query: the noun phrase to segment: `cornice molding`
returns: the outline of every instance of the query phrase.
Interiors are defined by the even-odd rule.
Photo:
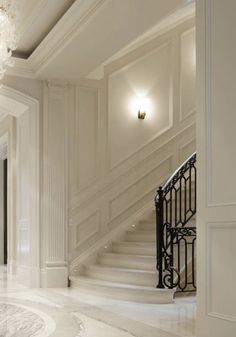
[[[99,10],[100,8],[108,2],[108,0],[88,0],[84,1],[80,0],[77,0],[68,10],[57,24],[53,28],[50,32],[32,54],[28,59],[32,66],[33,71],[37,75],[62,51],[75,37],[86,25],[91,19]]]
[[[21,77],[33,79],[36,78],[36,77],[32,69],[30,61],[26,59],[24,59],[13,57],[14,62],[14,66],[12,67],[8,67],[6,73],[6,75]]]
[[[73,4],[31,55],[28,59],[14,58],[15,64],[13,68],[8,68],[6,74],[8,75],[29,78],[40,78],[40,73],[83,29],[100,9],[107,4],[109,0],[88,0],[84,1],[80,0],[76,0]],[[88,79],[100,80],[104,74],[104,68],[107,64],[141,46],[145,43],[168,31],[178,25],[195,16],[195,3],[190,3],[167,17],[150,30],[145,33],[106,61],[87,76]],[[40,2],[41,6],[45,0],[41,0]]]

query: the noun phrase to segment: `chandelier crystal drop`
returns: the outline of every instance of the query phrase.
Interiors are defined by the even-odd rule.
[[[13,66],[14,63],[12,59],[12,51],[16,49],[16,36],[15,31],[14,20],[15,14],[13,1],[9,0],[1,0],[0,3],[0,79],[3,78],[6,71],[6,66]]]

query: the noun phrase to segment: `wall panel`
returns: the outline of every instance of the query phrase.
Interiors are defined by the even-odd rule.
[[[183,53],[187,58],[191,50],[194,55],[194,45],[193,20],[189,20],[160,37],[154,38],[130,53],[112,62],[106,66],[104,79],[99,81],[93,80],[84,81],[70,88],[69,129],[69,171],[70,175],[69,232],[69,251],[70,257],[73,261],[72,266],[76,265],[76,261],[107,235],[116,230],[126,221],[144,207],[153,205],[153,199],[158,187],[177,167],[183,160],[195,150],[195,114],[188,117],[190,106],[194,108],[194,100],[182,101],[184,116],[180,121],[180,92],[185,100],[185,87],[194,87],[194,75],[189,79],[189,74],[193,72],[194,64],[186,63],[182,59],[182,75],[180,80],[180,60]],[[150,99],[151,104],[145,120],[138,120],[137,113],[132,104],[132,100],[143,94]]]

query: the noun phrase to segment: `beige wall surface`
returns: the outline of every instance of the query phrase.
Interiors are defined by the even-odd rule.
[[[128,219],[142,209],[152,206],[157,187],[168,177],[179,164],[195,150],[195,37],[194,20],[190,19],[163,34],[153,38],[127,54],[106,65],[105,76],[102,80],[82,80],[76,86],[59,81],[48,81],[43,84],[39,81],[8,76],[3,80],[6,85],[29,95],[39,101],[39,107],[40,185],[40,200],[41,204],[40,221],[40,248],[41,286],[67,286],[68,259],[71,263],[71,270],[78,264],[78,259],[101,239],[118,228]],[[25,194],[27,192],[26,175],[28,168],[24,160],[24,150],[20,155],[22,161],[19,166],[19,181],[18,190],[23,201],[18,211],[19,220],[23,224],[19,243],[22,247],[21,262],[26,264],[27,257],[24,252],[31,239],[23,235],[24,223],[28,218]],[[27,121],[22,117],[17,126],[19,150],[29,147]],[[137,101],[144,98],[149,99],[149,104],[145,120],[138,120]]]
[[[197,5],[197,141],[198,163],[198,210],[197,214],[198,246],[197,252],[198,266],[198,298],[197,337],[220,337],[224,336],[235,337],[236,333],[236,247],[235,243],[236,231],[236,188],[235,171],[236,165],[235,146],[236,138],[235,134],[236,116],[235,110],[236,74],[235,60],[236,56],[236,49],[234,39],[236,25],[235,20],[236,2],[232,0],[223,1],[217,0],[198,0]]]
[[[157,188],[173,171],[179,164],[195,150],[195,35],[194,22],[192,18],[164,34],[152,39],[136,49],[107,65],[105,69],[105,78],[99,81],[93,80],[87,80],[75,86],[67,86],[68,95],[67,126],[69,156],[68,161],[69,182],[68,186],[69,204],[69,220],[68,243],[69,259],[73,261],[72,266],[76,265],[77,258],[105,235],[112,232],[131,216],[147,205],[151,205]],[[144,97],[150,99],[145,120],[138,120],[137,115],[137,100]]]

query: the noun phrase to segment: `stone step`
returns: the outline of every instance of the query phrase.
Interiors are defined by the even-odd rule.
[[[69,278],[71,282],[71,287],[76,288],[80,291],[98,296],[111,298],[115,298],[121,300],[137,302],[146,303],[158,304],[162,304],[172,303],[173,301],[175,289],[157,289],[154,287],[136,286],[138,285],[123,284],[115,282],[111,282],[98,279],[94,279],[83,276],[70,276]]]
[[[144,231],[148,231],[154,233],[155,233],[156,229],[156,221],[146,221],[142,220],[144,221],[140,221],[136,228],[136,230]],[[194,227],[196,224],[196,219],[194,215],[188,222],[187,221],[186,227]],[[172,220],[174,223],[175,218],[173,216]]]
[[[84,274],[88,277],[101,280],[126,284],[155,287],[157,283],[158,275],[157,277],[157,272],[153,271],[138,269],[118,268],[105,266],[97,264],[93,264],[95,265],[90,265],[85,267]]]
[[[102,265],[114,267],[128,268],[133,269],[138,269],[155,271],[156,261],[156,257],[154,256],[137,255],[133,254],[129,255],[130,254],[109,253],[103,253],[99,255],[98,259],[98,263]]]
[[[155,242],[156,240],[155,232],[154,231],[150,231],[140,230],[138,229],[134,231],[128,231],[125,238],[127,241],[131,241],[146,242]]]
[[[154,221],[148,220],[150,221],[146,220],[140,221],[136,228],[139,230],[146,231],[155,231],[156,229],[156,219],[152,220]]]
[[[120,242],[113,242],[112,247],[112,251],[117,253],[124,254],[140,254],[144,255],[155,256],[156,254],[156,244],[153,242],[136,242],[122,241]]]

